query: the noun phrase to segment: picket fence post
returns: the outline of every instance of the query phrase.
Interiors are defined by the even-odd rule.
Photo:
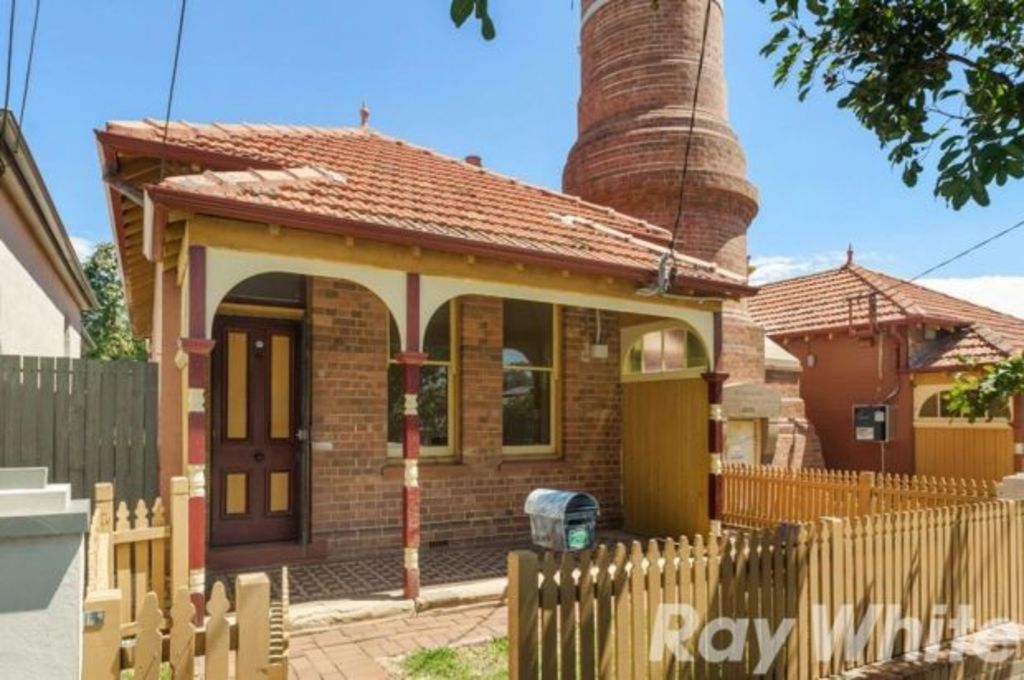
[[[858,504],[858,515],[865,516],[872,514],[872,500],[875,484],[875,472],[866,471],[859,473],[857,494]]]
[[[536,680],[539,672],[538,639],[539,619],[538,615],[539,597],[538,578],[539,568],[537,555],[531,551],[513,551],[508,554],[508,597],[509,672],[509,680]]]
[[[169,591],[172,595],[177,593],[179,589],[189,587],[188,555],[189,547],[189,532],[188,515],[189,493],[188,482],[185,477],[175,477],[170,480],[170,492],[171,496],[169,506],[170,527],[171,535],[169,543],[170,548]]]
[[[238,643],[236,657],[236,674],[238,678],[262,678],[269,674],[270,623],[269,619],[270,603],[270,581],[265,573],[237,575],[235,588],[238,634]]]
[[[82,680],[119,680],[121,673],[121,593],[117,590],[94,590],[85,598],[84,607],[83,656]]]

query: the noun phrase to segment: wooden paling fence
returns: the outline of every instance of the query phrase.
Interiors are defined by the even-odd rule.
[[[1024,502],[992,501],[821,521],[717,538],[639,543],[556,557],[520,551],[509,554],[509,667],[512,680],[543,678],[743,678],[763,674],[768,677],[802,679],[833,675],[973,632],[999,616],[1021,622],[1024,608]],[[781,651],[774,655],[756,632],[758,618],[774,633],[789,619],[794,628],[781,638]],[[695,628],[677,645],[659,645],[686,624],[662,605],[688,608]],[[898,626],[902,617],[916,617],[923,622],[919,640]],[[720,616],[740,623],[739,629],[727,625],[734,642],[743,630],[738,646],[721,639]],[[700,655],[705,634],[715,649],[733,649],[725,659]],[[866,629],[864,646],[844,646],[846,637]],[[960,606],[970,607],[968,621],[960,618]]]
[[[96,484],[94,491],[94,509],[88,538],[87,561],[87,593],[117,589],[120,594],[120,621],[129,631],[142,613],[148,593],[155,595],[157,607],[170,611],[173,595],[188,584],[188,483],[184,477],[174,477],[170,485],[171,495],[167,504],[159,497],[150,505],[139,499],[132,513],[124,501],[114,506],[115,491],[111,483]]]
[[[118,499],[134,504],[137,500],[152,498],[157,492],[157,395],[158,380],[156,364],[131,361],[105,361],[80,359],[0,356],[0,467],[48,467],[50,481],[71,484],[74,498],[86,497],[95,482],[117,482]]]
[[[236,578],[234,590],[236,607],[233,615],[228,614],[231,606],[222,583],[216,583],[206,606],[207,615],[202,626],[195,626],[195,612],[187,588],[178,588],[173,598],[167,622],[156,593],[150,592],[143,599],[134,633],[129,638],[124,635],[122,596],[119,590],[93,591],[86,599],[84,645],[83,680],[120,680],[122,670],[133,670],[133,680],[182,680],[202,677],[207,680],[250,679],[286,680],[288,673],[288,639],[284,629],[288,605],[287,572],[282,575],[282,602],[272,606],[270,582],[266,574],[244,574]]]
[[[729,525],[752,527],[770,527],[782,522],[812,522],[823,516],[850,517],[989,500],[996,497],[996,483],[986,481],[898,475],[885,475],[868,472],[841,471],[814,469],[794,469],[771,466],[726,466],[723,471],[723,521]]]

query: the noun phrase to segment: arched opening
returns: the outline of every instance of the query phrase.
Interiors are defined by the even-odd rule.
[[[455,456],[457,393],[457,302],[452,300],[444,303],[435,311],[426,325],[421,348],[428,358],[420,370],[420,388],[418,400],[418,411],[420,422],[421,456],[439,458]],[[388,336],[388,457],[401,459],[402,453],[404,400],[403,369],[395,358],[403,349],[395,317],[389,313]]]
[[[624,525],[627,530],[646,535],[704,534],[709,528],[707,480],[710,469],[708,450],[708,389],[701,376],[709,367],[709,354],[699,335],[687,324],[675,320],[665,319],[624,327],[621,333],[620,373],[622,386],[622,472]]]
[[[622,374],[624,380],[646,377],[674,377],[684,373],[707,370],[709,363],[709,355],[699,335],[691,328],[683,323],[671,321],[641,327],[624,331]]]

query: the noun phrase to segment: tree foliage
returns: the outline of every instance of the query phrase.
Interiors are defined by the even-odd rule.
[[[922,172],[935,171],[934,192],[958,210],[968,202],[988,205],[990,188],[1024,176],[1024,1],[1015,0],[760,0],[770,11],[770,20],[780,27],[761,52],[776,59],[775,84],[795,81],[799,99],[804,100],[816,83],[839,95],[838,106],[853,113],[863,126],[874,133],[908,186],[915,186]],[[474,16],[479,20],[483,37],[490,41],[497,33],[486,0],[451,0],[451,17],[458,27]]]
[[[496,30],[494,22],[488,11],[488,0],[452,0],[450,12],[452,20],[457,27],[461,27],[473,15],[479,20],[481,27],[481,35],[486,40],[493,40],[496,36]]]
[[[85,262],[84,271],[97,299],[97,306],[83,314],[83,321],[86,331],[94,345],[88,356],[99,359],[145,359],[147,355],[145,344],[131,334],[115,248],[111,243],[103,243],[98,246]]]
[[[981,373],[973,372],[958,374],[947,399],[947,406],[951,412],[958,416],[967,418],[972,421],[985,417],[994,405],[1006,402],[1016,395],[1024,392],[1024,356],[1017,356],[985,368]]]
[[[987,206],[990,186],[1024,176],[1024,2],[1012,0],[760,0],[771,8],[771,20],[781,27],[761,52],[776,57],[775,84],[795,80],[800,100],[806,97],[816,82],[839,95],[838,107],[851,111],[865,128],[874,132],[893,164],[901,167],[904,182],[912,187],[928,165],[936,171],[935,193],[957,209],[970,201]]]

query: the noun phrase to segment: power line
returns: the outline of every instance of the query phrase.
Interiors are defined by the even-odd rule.
[[[13,48],[14,30],[16,10],[16,0],[11,0],[11,5],[9,19],[6,71],[4,103],[4,117],[2,123],[0,123],[0,140],[1,142],[6,131],[7,121],[10,114],[9,107],[9,103],[11,84],[11,76],[13,56]]]
[[[24,82],[21,103],[19,113],[17,120],[22,129],[24,125],[24,117],[29,90],[36,40],[41,0],[36,0],[31,34],[29,51]],[[22,135],[19,135],[14,150],[15,154],[19,151],[21,142]]]
[[[168,136],[170,119],[172,108],[178,70],[182,41],[184,21],[186,12],[187,0],[181,0],[176,42],[166,108],[162,141],[166,142]],[[164,174],[164,162],[162,158],[160,175],[162,180]]]
[[[674,264],[675,258],[675,251],[685,198],[685,181],[688,173],[698,100],[704,65],[712,0],[707,0],[704,17],[701,46],[691,107],[691,113],[688,132],[685,146],[684,159],[682,171],[676,212],[670,245],[670,253]]]
[[[982,240],[952,256],[928,268],[908,280],[902,280],[895,284],[879,291],[874,294],[884,295],[904,285],[912,283],[949,265],[961,259],[1024,226],[1024,219]],[[864,296],[858,296],[858,300]]]

